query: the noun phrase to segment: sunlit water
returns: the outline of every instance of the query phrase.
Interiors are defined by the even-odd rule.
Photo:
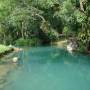
[[[14,69],[7,75],[6,80],[7,84],[1,89],[0,90],[90,90],[90,56],[88,55],[84,55],[76,53],[71,54],[66,51],[66,50],[55,47],[36,47],[34,48],[27,48],[23,51],[19,53],[19,56],[20,60],[18,65],[17,68]]]

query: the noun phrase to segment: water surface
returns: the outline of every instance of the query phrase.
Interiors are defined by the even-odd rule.
[[[76,53],[71,54],[69,53],[65,50],[60,48],[54,47],[33,47],[31,48],[27,48],[23,51],[19,53],[20,60],[18,66],[10,72],[9,73],[6,78],[6,80],[7,84],[1,89],[3,90],[90,90],[90,56],[88,55],[84,55]]]

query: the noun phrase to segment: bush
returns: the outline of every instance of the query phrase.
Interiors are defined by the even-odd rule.
[[[79,42],[78,45],[79,43],[78,51],[83,53],[83,52],[87,51],[87,47],[84,45],[82,44],[84,43]]]
[[[0,46],[0,54],[3,53],[4,53],[11,50],[12,49],[7,46],[1,45]]]
[[[40,40],[36,38],[28,39],[21,38],[17,40],[16,39],[15,45],[20,46],[33,46],[40,45]]]

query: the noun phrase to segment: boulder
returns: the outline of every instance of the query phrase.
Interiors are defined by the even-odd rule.
[[[17,63],[19,59],[18,57],[14,57],[12,60],[13,63]]]

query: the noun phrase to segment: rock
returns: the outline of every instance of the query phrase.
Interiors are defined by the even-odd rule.
[[[67,50],[69,51],[73,51],[73,49],[71,45],[67,45]]]
[[[14,51],[18,52],[24,50],[22,48],[18,48],[14,47]]]
[[[67,50],[71,52],[76,50],[78,46],[76,42],[74,41],[70,42],[67,46]]]
[[[17,63],[19,59],[18,57],[15,57],[12,59],[13,63]]]
[[[20,48],[14,46],[10,44],[9,47],[10,49],[11,47],[14,51],[18,52],[23,50],[24,49]]]

